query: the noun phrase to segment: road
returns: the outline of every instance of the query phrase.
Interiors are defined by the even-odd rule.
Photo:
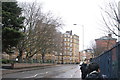
[[[80,73],[81,75],[81,71],[79,70],[79,66],[75,64],[70,64],[68,65],[58,65],[54,66],[41,69],[35,70],[26,71],[14,73],[2,75],[4,76],[1,77],[6,78],[24,78],[22,79],[26,78],[24,79],[29,78],[81,78]]]

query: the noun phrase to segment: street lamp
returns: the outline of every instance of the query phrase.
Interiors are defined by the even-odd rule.
[[[82,30],[83,28],[82,32],[83,30],[83,51],[84,49],[84,26],[83,25],[79,25],[82,26]],[[78,25],[79,24],[72,24],[74,25]]]

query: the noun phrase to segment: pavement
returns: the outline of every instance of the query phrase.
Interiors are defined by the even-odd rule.
[[[48,76],[49,79],[49,77],[53,78],[57,78],[55,79],[60,78],[71,79],[69,78],[73,79],[71,78],[80,79],[81,80],[81,71],[79,70],[79,66],[74,67],[74,69],[72,66],[72,69],[68,69],[70,68],[66,66],[67,68],[67,69],[66,68],[62,67],[61,68],[64,68],[64,69],[62,69],[61,71],[60,67],[57,69],[59,70],[56,69],[57,67],[56,68],[52,66],[55,66],[61,66],[61,64],[37,64],[39,65],[35,64],[31,64],[31,65],[30,67],[28,63],[28,65],[26,64],[16,64],[18,65],[13,68],[14,69],[2,69],[4,68],[0,69],[1,73],[2,71],[1,76],[11,75],[11,73],[16,73],[21,72],[23,73],[21,74],[19,73],[18,75],[22,75],[20,76],[26,75],[25,73],[24,75],[23,72],[26,71],[27,74],[27,72],[28,70],[28,72],[34,70],[35,70],[35,72],[36,74],[29,73],[33,76],[32,77],[37,75],[39,78],[39,74],[41,74],[45,71],[46,70],[48,72],[50,71],[49,75],[48,73],[46,74],[44,74]],[[42,69],[43,70],[42,73],[40,73],[40,71],[38,70]],[[37,70],[39,73],[36,73]],[[23,65],[25,66],[23,67],[22,65]],[[18,66],[20,67],[18,68],[17,66]],[[21,65],[21,69],[20,66],[20,65]],[[52,70],[47,70],[50,69]],[[65,69],[66,69],[67,70],[63,70]],[[60,75],[55,75],[58,74]],[[7,65],[9,65],[8,63]],[[29,75],[28,73],[27,76],[28,75]],[[47,78],[46,76],[45,78]]]
[[[18,72],[26,71],[35,70],[39,68],[44,68],[54,66],[57,64],[18,64],[13,68],[6,69],[2,68],[0,70],[2,73],[2,75],[7,74]],[[8,67],[12,66],[9,64],[7,64],[5,65],[4,66],[8,68]],[[2,65],[2,66],[3,66],[3,65]]]
[[[81,70],[80,72],[79,67],[76,66],[76,67],[66,70],[65,72],[55,77],[56,78],[81,78]]]
[[[74,75],[73,78],[81,78],[81,71],[80,70],[76,70]]]
[[[79,70],[79,66],[76,66],[77,67],[71,68],[72,69],[64,68],[65,70],[61,71],[61,68],[60,71],[59,71],[59,69],[58,69],[58,72],[62,72],[62,74],[56,75],[54,76],[54,74],[52,73],[51,72],[49,73],[49,70],[48,69],[50,68],[50,71],[54,72],[55,73],[56,72],[56,68],[58,68],[56,67],[56,68],[50,68],[50,67],[53,67],[53,66],[40,66],[40,67],[33,67],[32,68],[30,67],[30,68],[21,68],[21,69],[4,69],[2,70],[3,73],[2,74],[3,76],[7,76],[5,74],[7,74],[8,76],[11,76],[11,74],[8,73],[16,73],[16,72],[22,72],[23,73],[25,71],[27,72],[27,71],[30,71],[30,70],[39,70],[40,68],[44,68],[42,69],[43,70],[42,75],[44,72],[45,71],[45,74],[46,74],[46,71],[45,70],[46,70],[46,67],[48,67],[47,71],[49,74],[47,74],[47,76],[52,78],[53,77],[53,78],[65,78],[65,79],[76,78],[76,79],[80,79],[81,78],[81,71]],[[32,77],[37,75],[39,77],[38,75],[42,73],[35,73],[35,74],[32,74]],[[62,66],[60,64],[58,64],[54,66]],[[23,75],[24,76],[24,74],[17,74],[22,76]],[[29,76],[27,75],[29,77],[31,74]],[[46,76],[45,78],[47,78]],[[53,69],[51,70],[51,69]],[[38,68],[39,68],[39,69]],[[55,70],[54,69],[55,69]],[[34,73],[34,72],[33,72]],[[57,73],[56,73],[57,74]]]

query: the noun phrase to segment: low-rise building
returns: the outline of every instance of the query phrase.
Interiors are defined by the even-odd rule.
[[[82,50],[80,53],[80,61],[82,61],[82,62],[86,60],[86,61],[90,62],[88,61],[92,58],[94,58],[94,51],[91,49],[84,49],[86,50]]]
[[[101,54],[101,53],[110,49],[116,44],[116,40],[118,39],[114,38],[113,38],[111,34],[108,34],[108,36],[104,36],[97,39],[95,39],[96,45],[96,57],[97,55],[97,54]]]

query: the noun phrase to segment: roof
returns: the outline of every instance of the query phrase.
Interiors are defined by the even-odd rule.
[[[84,52],[89,52],[94,53],[94,50],[92,49],[87,49],[80,51],[82,52],[86,51]]]
[[[109,36],[104,36],[102,37],[101,37],[97,39],[94,40],[118,40],[115,38],[113,38]]]

